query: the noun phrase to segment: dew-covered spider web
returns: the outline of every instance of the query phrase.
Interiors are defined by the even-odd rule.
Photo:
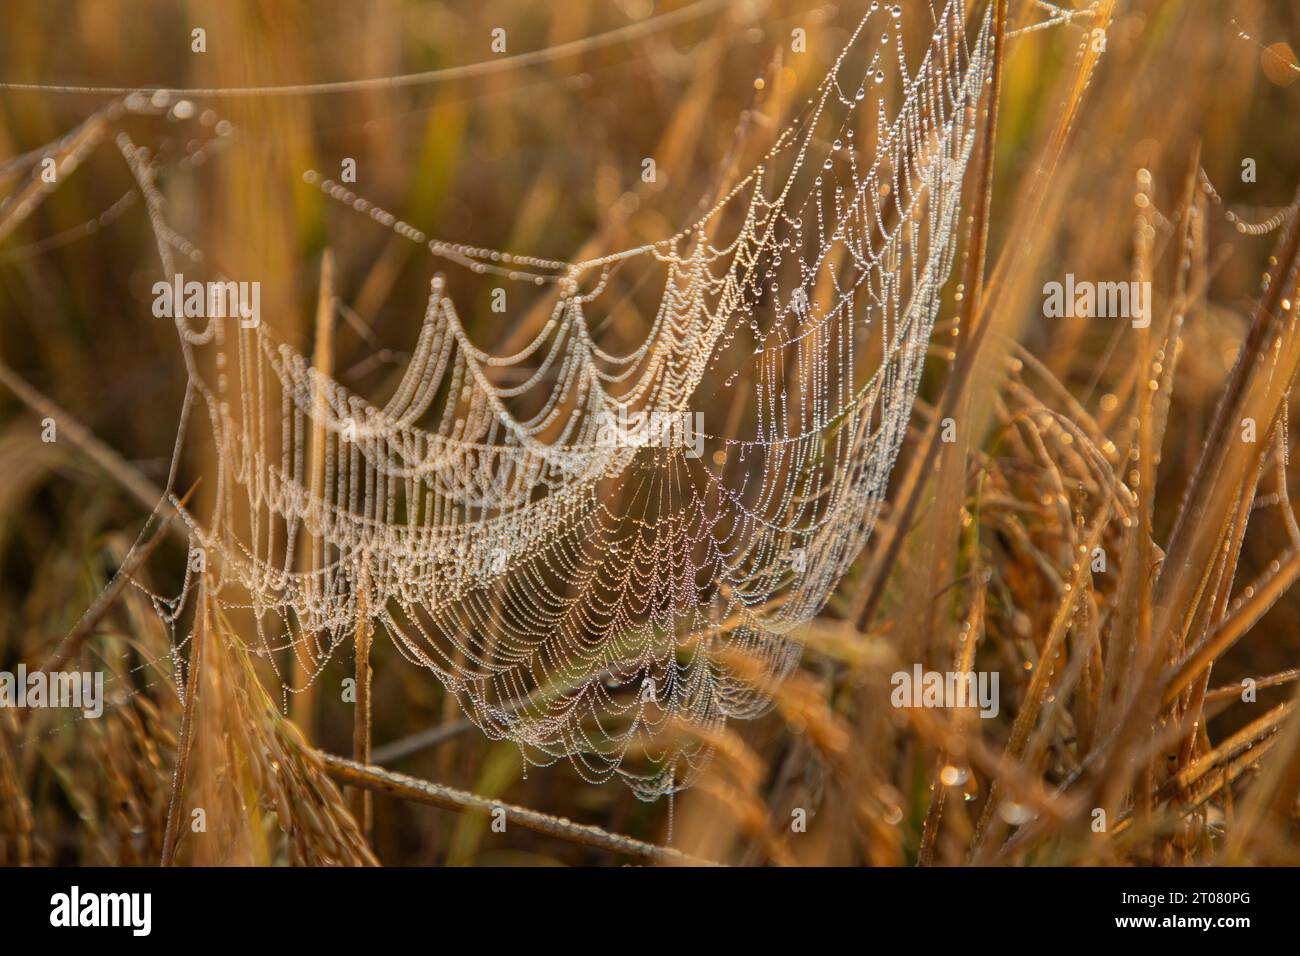
[[[590,782],[622,777],[645,800],[685,787],[704,764],[724,723],[761,715],[771,704],[771,687],[798,663],[798,628],[818,612],[868,540],[906,431],[943,289],[953,266],[962,182],[974,141],[978,101],[990,75],[990,18],[968,24],[961,0],[907,24],[898,8],[874,3],[813,96],[758,164],[700,219],[661,241],[579,262],[554,261],[436,240],[313,170],[303,178],[362,217],[425,247],[431,255],[427,307],[401,383],[382,405],[351,392],[276,337],[267,321],[248,328],[236,318],[176,318],[190,383],[180,442],[207,413],[217,472],[203,477],[216,502],[212,513],[188,519],[194,547],[207,556],[167,611],[175,617],[200,575],[208,598],[251,619],[265,652],[291,644],[298,665],[317,676],[363,622],[387,634],[404,657],[432,674],[487,737],[515,742],[534,766],[566,759]],[[533,337],[510,354],[491,354],[472,340],[440,270],[466,269],[487,284],[550,286],[554,306]],[[634,270],[662,290],[643,341],[631,350],[612,350],[599,335],[613,309],[605,290],[614,270]],[[136,173],[168,276],[203,255],[170,226],[149,157],[118,141]],[[914,26],[931,35],[909,69],[903,35]],[[176,107],[137,96],[125,108],[142,112]]]

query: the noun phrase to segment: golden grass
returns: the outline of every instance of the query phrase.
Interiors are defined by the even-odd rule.
[[[589,787],[563,766],[519,772],[517,758],[457,724],[457,704],[361,626],[354,656],[326,673],[356,679],[357,707],[296,683],[288,720],[244,620],[223,618],[205,599],[177,625],[180,659],[136,579],[175,591],[185,556],[171,520],[143,545],[129,532],[155,504],[184,383],[163,329],[139,329],[140,301],[93,261],[130,271],[143,226],[0,265],[0,666],[56,660],[111,671],[111,705],[100,722],[0,711],[0,862],[141,864],[604,863],[627,858],[666,863],[937,865],[1300,864],[1300,600],[1300,532],[1291,503],[1287,405],[1300,367],[1297,89],[1271,80],[1227,16],[1167,0],[1103,0],[1072,25],[1016,36],[1038,13],[1031,2],[996,3],[1005,24],[976,160],[968,176],[961,264],[946,294],[929,372],[876,536],[823,614],[806,629],[804,663],[789,680],[764,686],[776,703],[769,717],[704,733],[715,757],[694,789],[650,807],[615,786]],[[293,185],[301,168],[357,151],[372,194],[438,234],[549,255],[587,256],[656,236],[726,190],[808,93],[856,6],[832,14],[782,0],[754,18],[739,4],[657,35],[422,90],[228,105],[252,139],[218,177],[210,246],[285,291],[276,306],[285,337],[314,345],[319,364],[382,391],[397,362],[376,358],[376,343],[410,342],[424,270],[397,241],[336,247],[319,197]],[[381,1],[359,26],[345,5],[212,3],[191,14],[247,41],[193,68],[204,82],[239,83],[339,75],[358,57],[370,75],[465,61],[465,42],[508,13],[502,3],[467,12]],[[0,256],[96,215],[131,183],[109,163],[39,198],[0,167]],[[1150,327],[1042,317],[1041,283],[1065,275],[1150,280],[1156,305]],[[891,708],[889,676],[918,662],[930,669],[1001,673],[1001,714]],[[135,59],[164,45],[142,13],[102,0],[98,32],[68,41],[100,69],[144,83]],[[62,134],[85,104],[5,92],[0,151],[15,155]],[[27,79],[70,69],[40,4],[18,2],[0,60]],[[619,15],[592,1],[539,11],[511,37],[551,46],[617,26]],[[539,298],[508,328],[480,316],[473,332],[487,345],[510,350],[545,320],[549,303]],[[401,757],[403,773],[366,766],[372,748],[434,727],[447,731]],[[1241,27],[1270,42],[1292,28],[1260,1],[1244,0],[1231,11]],[[620,176],[623,164],[647,154],[674,172],[671,191]],[[787,52],[792,25],[824,30],[804,60]],[[613,333],[634,342],[646,324],[630,296]],[[332,297],[351,308],[362,329],[322,322]],[[1293,210],[1263,238],[1234,227]],[[178,83],[192,67],[161,51],[156,62]],[[493,806],[508,806],[504,836],[482,826]],[[36,442],[43,416],[59,421],[57,446]],[[760,683],[763,671],[733,654],[724,664]],[[578,74],[601,79],[603,100],[571,82]],[[1242,157],[1258,160],[1259,182],[1240,182]],[[91,124],[59,154],[76,152],[99,128]],[[958,422],[958,442],[940,440],[945,418]],[[377,24],[410,42],[387,47]]]

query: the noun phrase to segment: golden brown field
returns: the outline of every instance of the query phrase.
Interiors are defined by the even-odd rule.
[[[456,0],[7,0],[0,53],[0,672],[103,673],[103,711],[0,705],[0,862],[11,865],[588,865],[1300,865],[1300,528],[1292,502],[1288,404],[1300,365],[1300,6],[1281,0],[902,0],[901,5],[789,0]],[[162,317],[157,286],[176,275],[260,283],[258,322]],[[601,407],[700,413],[703,446],[601,444]],[[1049,283],[1134,283],[1150,300],[1118,316],[1046,306]],[[898,690],[920,672],[997,675],[993,707],[912,700]]]

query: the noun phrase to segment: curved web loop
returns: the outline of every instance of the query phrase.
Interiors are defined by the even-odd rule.
[[[755,169],[700,221],[670,239],[580,263],[553,262],[430,240],[400,222],[394,228],[442,259],[498,280],[555,284],[555,307],[538,335],[512,355],[490,355],[471,342],[440,276],[434,276],[418,341],[400,385],[382,408],[354,395],[269,333],[228,320],[178,321],[195,392],[206,407],[218,449],[217,506],[209,524],[192,532],[210,555],[208,589],[217,601],[251,607],[268,647],[289,639],[302,663],[316,674],[366,617],[389,634],[403,655],[432,672],[488,737],[515,741],[534,765],[566,758],[591,782],[621,776],[646,800],[682,787],[703,764],[725,720],[758,716],[770,703],[769,688],[798,662],[797,626],[818,612],[869,536],[905,432],[943,286],[953,263],[961,183],[974,138],[975,109],[989,73],[990,21],[969,28],[960,2],[949,2],[914,74],[904,63],[901,14],[874,4],[807,107]],[[624,355],[604,350],[594,333],[613,307],[601,297],[612,269],[644,269],[663,289],[645,341]],[[307,181],[383,224],[393,217],[311,172]]]

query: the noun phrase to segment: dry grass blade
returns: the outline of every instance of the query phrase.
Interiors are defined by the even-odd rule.
[[[463,791],[371,766],[363,766],[353,761],[322,753],[320,759],[329,775],[339,783],[406,800],[457,811],[475,811],[490,815],[495,810],[503,810],[508,824],[512,821],[525,828],[564,840],[660,864],[699,866],[713,864],[677,850],[610,833],[594,826],[581,824],[518,806],[500,803]]]
[[[46,673],[57,671],[78,654],[82,645],[112,608],[125,588],[132,582],[133,576],[145,563],[170,531],[171,524],[181,512],[197,486],[197,482],[180,499],[174,510],[163,518],[158,529],[150,539],[142,545],[132,550],[110,584],[87,610],[74,628],[39,668]]]

